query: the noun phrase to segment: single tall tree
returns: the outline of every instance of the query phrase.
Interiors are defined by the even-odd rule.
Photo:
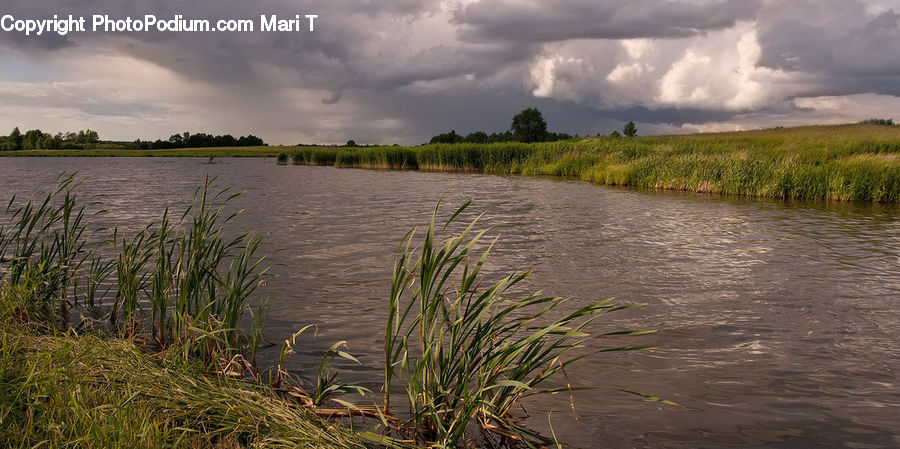
[[[20,131],[18,127],[15,127],[8,137],[7,142],[8,149],[13,150],[21,150],[22,148],[23,139]]]
[[[515,139],[524,142],[537,142],[546,140],[547,134],[547,124],[543,117],[542,113],[536,108],[528,108],[513,117],[511,126]]]
[[[629,121],[625,126],[623,130],[623,134],[628,137],[633,137],[637,136],[637,129],[635,124],[633,121]]]

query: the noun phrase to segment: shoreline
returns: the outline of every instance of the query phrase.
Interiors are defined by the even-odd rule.
[[[274,157],[282,164],[334,166],[340,168],[355,168],[559,177],[606,185],[760,198],[888,203],[900,203],[900,126],[834,125],[726,133],[627,138],[595,137],[543,143],[433,144],[414,147],[396,146],[349,147],[282,146],[266,147],[198,148],[166,150],[40,150],[0,152],[0,157]]]

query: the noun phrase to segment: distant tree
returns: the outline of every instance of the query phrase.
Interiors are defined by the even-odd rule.
[[[628,137],[633,137],[637,136],[637,129],[635,123],[632,121],[630,121],[624,126],[623,130],[623,134]]]
[[[42,145],[44,142],[44,133],[41,131],[36,129],[27,131],[21,139],[21,148],[25,150],[42,149],[45,147]]]
[[[91,144],[94,143],[99,143],[100,140],[99,133],[95,131],[88,129],[85,132],[85,143]]]
[[[13,131],[10,134],[7,139],[7,149],[12,150],[22,150],[22,141],[23,139],[20,131],[18,127],[15,127]]]
[[[432,144],[440,143],[451,144],[463,142],[464,138],[458,134],[457,134],[455,130],[452,130],[448,133],[440,134],[433,137],[430,141],[431,145]]]
[[[260,138],[251,134],[245,137],[241,137],[238,141],[238,146],[267,146],[267,144]]]
[[[528,108],[513,117],[511,129],[516,140],[524,142],[537,142],[546,140],[547,134],[547,124],[543,117],[542,113],[536,108]]]
[[[620,138],[623,136],[617,131],[613,131],[610,135],[610,137],[615,138]]]
[[[864,120],[859,123],[865,125],[888,126],[894,126],[894,122],[893,119],[882,119],[872,118]]]
[[[568,140],[573,138],[572,136],[566,133],[548,133],[545,139],[543,140],[549,141],[553,141]]]
[[[46,135],[45,137],[46,141],[45,148],[52,149],[64,149],[64,144],[63,137],[62,133],[58,133],[54,136]]]
[[[506,131],[501,133],[492,133],[489,137],[489,142],[493,143],[504,142],[509,142],[515,140],[513,135],[510,131]]]
[[[356,141],[351,139],[350,141],[349,139],[345,145],[347,147],[356,147],[359,145],[355,142]]]
[[[474,143],[483,144],[489,142],[489,137],[486,132],[481,131],[477,131],[467,135],[464,139],[464,142],[470,143]]]
[[[229,134],[217,137],[217,146],[224,147],[230,147],[237,146],[237,139],[233,136]]]

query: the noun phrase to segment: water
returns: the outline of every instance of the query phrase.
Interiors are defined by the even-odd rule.
[[[377,389],[381,378],[381,336],[391,267],[399,240],[412,226],[424,226],[435,202],[449,187],[447,210],[475,197],[474,213],[490,209],[485,222],[500,239],[488,271],[497,275],[515,269],[534,269],[527,286],[582,302],[615,296],[620,302],[648,304],[604,318],[597,330],[658,329],[658,334],[631,338],[625,343],[659,345],[660,350],[599,356],[568,372],[574,384],[604,386],[605,390],[577,394],[574,420],[566,394],[528,402],[529,424],[546,430],[549,410],[557,436],[576,447],[851,447],[855,448],[900,446],[900,210],[897,206],[772,201],[608,188],[579,182],[516,177],[352,170],[315,167],[276,166],[271,159],[223,159],[210,166],[199,159],[61,159],[0,159],[0,197],[49,188],[62,170],[76,170],[87,178],[82,193],[101,195],[111,212],[104,220],[134,230],[157,216],[166,205],[180,211],[207,174],[219,177],[220,184],[247,191],[237,202],[245,211],[235,225],[264,233],[278,275],[264,290],[272,305],[266,336],[277,343],[307,323],[319,324],[318,337],[304,336],[299,353],[289,356],[288,367],[299,374],[313,375],[320,353],[337,340],[346,340],[363,365],[343,368],[343,377]],[[644,402],[614,389],[636,390],[678,402],[682,408]],[[268,361],[277,357],[277,346],[263,350]]]

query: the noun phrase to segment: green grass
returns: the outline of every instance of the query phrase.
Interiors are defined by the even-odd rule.
[[[130,340],[77,335],[73,332],[43,334],[9,322],[8,315],[0,323],[0,446],[11,448],[256,448],[366,448],[360,435],[344,427],[326,422],[280,398],[268,387],[230,380],[207,373],[204,366],[181,362],[164,354],[150,356]]]
[[[900,202],[900,128],[868,125],[843,125],[729,133],[629,138],[600,137],[549,143],[526,144],[522,143],[431,145],[412,148],[384,147],[353,149],[300,149],[292,157],[295,164],[330,165],[341,167],[469,172],[570,177],[600,184],[747,196],[792,199],[887,202]]]

